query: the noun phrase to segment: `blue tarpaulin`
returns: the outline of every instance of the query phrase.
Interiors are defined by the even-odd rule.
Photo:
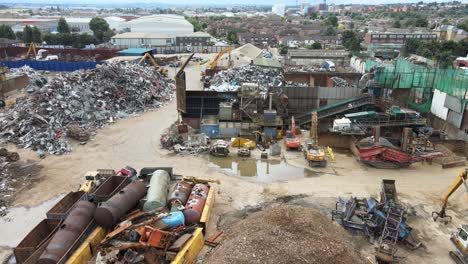
[[[46,61],[24,60],[17,61],[1,61],[0,64],[6,67],[11,68],[17,68],[25,66],[28,66],[36,70],[55,71],[72,71],[84,69],[95,69],[97,64],[101,64],[104,62],[73,62],[51,61]]]

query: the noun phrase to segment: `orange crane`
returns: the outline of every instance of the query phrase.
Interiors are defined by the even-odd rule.
[[[287,151],[288,150],[294,149],[299,150],[301,145],[300,140],[297,136],[296,133],[296,129],[294,117],[292,115],[291,120],[291,130],[287,130],[286,132],[286,136],[285,141]]]
[[[231,62],[231,53],[232,49],[231,47],[227,47],[220,52],[218,54],[211,64],[210,67],[211,70],[215,70],[219,61],[222,57],[224,54],[229,53],[229,65]]]

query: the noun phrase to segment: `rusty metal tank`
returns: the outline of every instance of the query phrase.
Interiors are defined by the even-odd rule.
[[[40,257],[38,261],[39,264],[54,264],[59,262],[59,261],[73,245],[75,242],[93,219],[93,215],[95,211],[96,207],[93,203],[86,201],[78,201],[70,212],[69,214],[54,236],[52,237],[50,242]]]
[[[161,207],[165,207],[166,205],[168,189],[169,185],[170,177],[168,172],[164,170],[157,170],[152,173],[148,189],[146,201],[143,206],[143,211],[150,211]]]
[[[186,226],[187,225],[198,223],[201,217],[208,193],[209,189],[208,185],[202,184],[196,184],[193,188],[190,195],[189,199],[186,204],[184,212]]]
[[[146,186],[144,182],[140,181],[134,181],[118,192],[105,202],[101,203],[94,213],[94,218],[97,224],[109,230],[113,228],[115,224],[119,221],[121,217],[125,215],[126,213],[137,205],[140,199],[144,198],[146,191]]]
[[[167,202],[168,207],[172,210],[177,208],[171,208],[173,207],[177,207],[181,205],[184,206],[186,203],[188,199],[191,192],[193,186],[192,183],[185,181],[180,181],[176,183],[171,187],[171,188],[168,195]]]

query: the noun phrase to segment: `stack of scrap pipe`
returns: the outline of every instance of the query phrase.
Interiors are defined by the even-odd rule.
[[[119,192],[98,206],[93,217],[97,224],[111,231],[100,244],[100,250],[97,257],[96,263],[138,263],[142,261],[149,263],[164,263],[172,261],[187,242],[192,238],[194,233],[198,228],[210,189],[209,185],[187,180],[178,181],[171,184],[169,173],[165,170],[157,169],[147,175],[146,179],[133,181]]]
[[[257,66],[249,65],[244,66],[240,66],[216,73],[211,79],[209,90],[222,92],[225,91],[237,91],[242,83],[258,83],[263,94],[266,94],[268,87],[275,86],[281,86],[283,82],[283,76],[280,70],[273,68],[265,68]]]
[[[20,99],[13,107],[4,113],[0,114],[0,138],[4,141],[14,143],[26,148],[30,148],[43,155],[45,153],[60,155],[71,151],[70,144],[62,138],[66,133],[66,126],[73,123],[86,130],[93,130],[117,119],[153,108],[161,106],[173,98],[175,86],[173,81],[161,75],[156,69],[127,63],[112,63],[110,64],[98,65],[96,69],[69,73],[61,73],[44,85],[38,88],[28,97]]]

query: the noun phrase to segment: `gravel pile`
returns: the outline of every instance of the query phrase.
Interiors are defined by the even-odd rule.
[[[318,211],[313,209],[296,206],[288,206],[283,205],[276,207],[268,208],[250,215],[246,218],[225,229],[220,245],[207,258],[203,263],[214,264],[237,263],[271,263],[279,264],[294,263],[323,264],[327,263],[344,264],[357,264],[366,263],[362,257],[354,250],[349,241],[344,240],[350,236],[344,230]]]

